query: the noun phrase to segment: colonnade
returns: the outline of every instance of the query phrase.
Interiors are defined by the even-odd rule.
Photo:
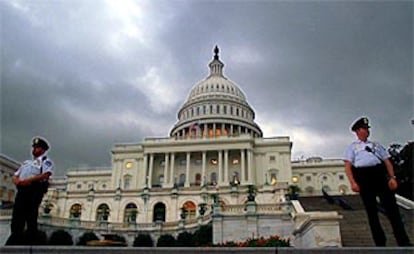
[[[225,185],[227,186],[232,179],[232,175],[229,175],[229,163],[230,161],[229,156],[230,150],[219,150],[217,151],[193,151],[185,152],[185,178],[184,187],[190,187],[190,176],[200,172],[201,176],[201,185],[206,184],[208,166],[207,155],[208,153],[212,159],[217,158],[217,163],[212,170],[218,174],[217,185]],[[241,184],[251,183],[254,181],[253,166],[253,153],[251,149],[241,149],[237,152],[239,160],[237,164],[240,164],[240,180],[239,178]],[[176,161],[177,157],[181,159],[183,158],[182,153],[165,153],[164,156],[164,165],[163,172],[164,180],[161,187],[172,187],[176,181],[178,171],[176,167],[177,165]],[[163,155],[158,153],[144,153],[143,166],[145,174],[145,178],[141,180],[141,185],[150,188],[153,184],[154,166],[155,156],[163,156]],[[201,165],[197,165],[195,162],[194,155],[201,153]],[[216,153],[216,155],[211,156],[212,153]],[[234,149],[231,154],[235,154]]]
[[[177,131],[173,134],[176,138],[180,139],[189,137],[192,138],[198,137],[207,138],[223,136],[231,136],[243,134],[249,134],[255,137],[260,137],[261,135],[258,130],[255,130],[248,127],[239,125],[231,124],[220,123],[216,124],[217,123],[207,123],[199,124],[195,123],[195,124],[189,126],[181,129]]]

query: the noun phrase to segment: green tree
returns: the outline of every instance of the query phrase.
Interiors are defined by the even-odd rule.
[[[49,245],[73,245],[73,240],[71,234],[64,230],[58,230],[53,232],[49,240]]]

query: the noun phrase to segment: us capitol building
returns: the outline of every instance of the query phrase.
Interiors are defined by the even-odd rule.
[[[42,206],[50,207],[49,224],[58,225],[77,225],[86,230],[94,230],[103,229],[134,234],[138,231],[158,232],[161,228],[166,232],[177,232],[181,228],[189,229],[193,226],[208,223],[217,218],[217,214],[222,214],[221,221],[213,221],[215,242],[231,238],[231,232],[226,232],[225,215],[235,216],[239,213],[246,213],[246,204],[252,201],[249,197],[249,192],[254,195],[254,213],[273,214],[272,220],[282,225],[290,222],[289,213],[293,208],[288,206],[290,185],[296,186],[300,188],[299,196],[321,195],[322,187],[331,195],[352,194],[343,167],[343,161],[338,159],[326,160],[316,157],[305,160],[291,161],[292,142],[288,136],[274,137],[264,137],[261,128],[255,121],[255,113],[239,86],[223,75],[224,64],[219,58],[219,50],[216,46],[213,59],[209,64],[209,76],[194,85],[182,107],[178,110],[177,121],[172,127],[168,137],[158,138],[146,138],[140,143],[115,144],[112,149],[112,166],[108,168],[73,169],[68,172],[64,180],[56,180],[45,197]],[[279,234],[292,235],[293,227],[284,227],[286,232],[279,230]],[[7,191],[2,188],[2,196]]]

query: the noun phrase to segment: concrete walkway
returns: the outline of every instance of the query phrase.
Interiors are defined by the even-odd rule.
[[[153,254],[157,254],[166,253],[170,254],[215,253],[229,253],[274,254],[299,254],[303,253],[310,254],[328,254],[333,253],[337,254],[341,253],[358,254],[372,254],[407,253],[414,254],[414,247],[391,247],[387,248],[367,247],[363,247],[355,248],[351,247],[341,248],[320,248],[308,249],[286,248],[216,248],[208,247],[204,248],[178,247],[155,247],[151,248],[131,247],[120,248],[108,247],[101,248],[97,247],[60,246],[59,246],[5,246],[0,248],[0,254],[32,254],[36,253],[41,254],[97,254],[134,254],[138,253]]]

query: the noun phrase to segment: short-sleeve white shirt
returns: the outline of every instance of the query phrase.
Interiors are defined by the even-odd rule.
[[[365,142],[360,140],[356,140],[349,145],[345,151],[344,156],[344,160],[351,162],[354,167],[367,167],[374,166],[381,163],[384,160],[390,157],[388,151],[381,145],[379,143],[368,141]],[[367,151],[367,146],[373,152]]]
[[[43,173],[49,172],[53,175],[53,163],[49,158],[43,159],[46,156],[44,155],[41,156],[33,160],[26,160],[19,168],[15,173],[14,175],[19,177],[19,178],[23,180],[34,176]]]

